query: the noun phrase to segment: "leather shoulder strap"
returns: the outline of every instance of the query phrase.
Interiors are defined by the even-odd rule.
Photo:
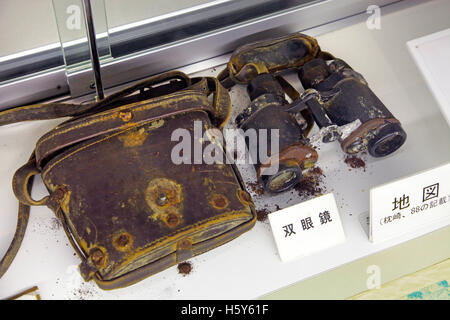
[[[179,87],[173,82],[166,86],[162,86],[164,90],[148,90],[152,85],[166,81],[182,80],[184,88],[191,85],[191,79],[183,73],[178,71],[173,71],[152,77],[137,83],[113,94],[100,101],[86,104],[52,103],[30,105],[8,109],[0,112],[0,126],[24,121],[37,120],[44,120],[65,117],[70,117],[83,115],[89,112],[94,112],[98,110],[104,109],[111,105],[124,104],[123,100],[128,96],[137,91],[141,90],[141,95],[136,97],[137,99],[144,100],[159,93],[164,94],[172,88],[178,89]]]
[[[16,230],[10,245],[2,259],[0,261],[0,278],[4,275],[13,261],[20,247],[25,234],[26,229],[28,224],[30,211],[30,206],[19,201],[18,216]],[[33,181],[33,177],[28,178],[25,186],[29,194],[31,191]],[[34,163],[34,154],[29,158],[29,162]]]
[[[320,54],[320,48],[316,39],[301,33],[293,33],[282,37],[259,41],[244,45],[235,50],[230,58],[226,68],[218,76],[219,81],[227,88],[231,87],[235,84],[247,84],[256,76],[263,73],[276,73],[284,70],[300,68],[308,61],[316,57]]]

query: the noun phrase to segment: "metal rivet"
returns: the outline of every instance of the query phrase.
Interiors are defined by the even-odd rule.
[[[191,242],[187,239],[184,239],[179,242],[179,249],[183,250],[189,248],[191,246]]]
[[[125,232],[122,232],[116,235],[113,239],[113,244],[115,248],[119,251],[123,252],[127,251],[131,249],[133,245],[133,238],[129,233]]]
[[[65,194],[65,190],[62,188],[57,188],[59,189],[55,190],[54,195],[55,199],[59,201],[63,199]]]
[[[173,227],[179,224],[180,220],[180,219],[177,214],[171,213],[170,213],[167,218],[167,224],[171,227]]]
[[[126,235],[122,234],[124,235],[120,235],[117,240],[117,244],[122,247],[128,246],[126,245],[129,243],[129,239]]]
[[[104,261],[104,256],[103,252],[99,249],[95,249],[91,254],[91,259],[94,264],[98,266],[98,265],[102,265]]]
[[[164,206],[163,205],[167,204],[168,200],[167,196],[165,192],[161,192],[158,197],[157,201],[158,205]]]

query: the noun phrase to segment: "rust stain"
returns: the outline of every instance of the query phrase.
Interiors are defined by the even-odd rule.
[[[68,214],[69,212],[69,206],[71,194],[72,192],[67,190],[65,193],[63,198],[60,203],[61,209],[62,209],[64,213]]]
[[[240,202],[245,205],[247,206],[248,205],[254,206],[252,199],[249,193],[241,189],[238,189],[237,194],[237,196]]]
[[[181,219],[179,215],[175,213],[171,212],[173,213],[169,213],[167,216],[163,217],[166,219],[163,219],[169,227],[173,228],[174,227],[178,225],[181,221]]]
[[[106,266],[108,261],[108,257],[106,253],[106,249],[98,247],[95,247],[90,250],[90,254],[89,255],[92,262],[96,267],[100,269],[105,267]]]
[[[269,168],[273,165],[279,164],[283,164],[289,166],[301,166],[305,169],[312,168],[318,159],[318,155],[317,151],[313,148],[309,146],[298,143],[287,147],[279,152],[279,153],[271,157],[266,163],[262,164],[258,171],[258,177],[262,175],[263,171],[267,168]]]
[[[140,129],[134,128],[129,130],[122,134],[118,136],[118,139],[124,143],[124,147],[132,147],[141,146],[144,142],[149,134],[149,131],[155,129],[159,128],[165,124],[165,120],[161,119],[160,120],[156,120],[148,124],[144,127],[138,128]]]
[[[192,245],[191,241],[188,239],[184,239],[179,242],[178,247],[181,250],[185,250],[191,247]]]
[[[141,146],[144,142],[148,135],[148,134],[145,129],[146,128],[141,128],[137,130],[131,130],[124,134],[119,136],[119,140],[123,142],[125,148],[126,147],[132,147]]]
[[[127,232],[123,231],[122,231],[118,233],[113,237],[113,245],[116,250],[123,252],[129,251],[133,246],[133,236]]]
[[[65,190],[63,188],[59,188],[54,192],[54,196],[57,201],[60,201],[64,198],[65,194]]]
[[[212,179],[208,177],[205,177],[203,180],[203,185],[207,186],[208,185],[214,185],[214,183]]]
[[[131,111],[126,111],[124,110],[119,112],[119,117],[123,120],[121,121],[128,122],[132,119],[133,116]]]
[[[221,209],[223,209],[227,207],[229,203],[228,199],[223,195],[219,194],[214,194],[209,202],[213,207],[220,210]]]
[[[161,220],[171,227],[179,224],[181,220],[180,212],[182,211],[183,205],[182,186],[173,180],[165,178],[157,178],[150,181],[145,192],[145,199],[152,212],[152,214],[148,217],[153,220]]]

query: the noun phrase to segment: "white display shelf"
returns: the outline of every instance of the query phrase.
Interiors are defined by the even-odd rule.
[[[362,156],[366,163],[366,169],[350,169],[344,162],[345,157],[337,142],[320,146],[318,163],[325,175],[323,186],[335,195],[347,239],[343,244],[289,263],[282,263],[277,253],[268,222],[258,222],[253,229],[231,242],[190,260],[193,265],[193,272],[186,276],[180,276],[174,266],[130,287],[112,291],[102,291],[93,283],[83,283],[75,268],[79,263],[62,230],[55,222],[52,212],[47,207],[33,207],[28,229],[21,248],[10,269],[0,281],[0,298],[5,298],[37,284],[44,299],[253,299],[351,262],[392,247],[417,237],[422,234],[408,235],[377,244],[369,242],[363,221],[369,212],[369,188],[446,163],[450,160],[450,130],[437,105],[406,49],[406,41],[449,27],[450,3],[445,1],[431,1],[382,16],[382,30],[368,30],[365,23],[358,23],[317,37],[322,48],[345,60],[365,76],[371,87],[402,124],[408,135],[405,145],[393,155],[380,159]],[[14,171],[27,160],[38,138],[62,120],[54,120],[16,124],[0,128],[0,201],[3,205],[0,229],[0,255],[5,252],[13,235],[17,214],[17,202],[11,189],[11,181]],[[274,197],[255,197],[257,208],[267,205],[268,209],[275,209],[276,204],[283,208],[302,201],[294,191]],[[248,102],[244,87],[232,88],[233,118]],[[37,198],[47,192],[39,179],[35,184],[34,192]],[[216,75],[224,66],[219,66],[197,73],[203,75]],[[253,172],[244,168],[242,172],[246,180],[254,179]],[[293,75],[288,78],[297,89],[302,89]]]

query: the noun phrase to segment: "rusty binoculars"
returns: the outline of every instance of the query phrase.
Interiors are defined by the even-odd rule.
[[[251,100],[250,104],[236,119],[237,126],[242,129],[279,129],[279,153],[269,155],[269,161],[259,162],[255,165],[259,181],[263,183],[265,190],[272,193],[285,191],[291,188],[301,180],[303,170],[313,165],[317,159],[317,152],[310,146],[315,146],[317,142],[339,141],[344,152],[348,154],[355,154],[366,150],[374,157],[387,156],[402,146],[406,139],[406,134],[399,122],[369,87],[363,76],[355,71],[346,63],[321,50],[316,39],[300,33],[248,44],[234,51],[226,68],[218,76],[219,81],[228,88],[235,84],[247,85],[247,90]],[[280,76],[286,70],[296,70],[305,90],[301,95]],[[279,171],[275,174],[264,174],[268,164],[278,161]],[[320,129],[318,133],[308,137],[309,132],[315,121]],[[290,104],[285,100],[285,93],[289,95],[294,102]]]
[[[285,92],[276,78],[270,74],[261,74],[252,79],[246,87],[251,100],[250,104],[236,119],[237,126],[244,130],[252,129],[257,131],[264,130],[278,130],[278,147],[274,153],[271,147],[272,141],[267,135],[263,138],[259,137],[256,145],[258,157],[260,156],[260,151],[263,145],[267,146],[266,150],[268,158],[265,162],[258,160],[255,165],[258,177],[267,192],[272,193],[279,193],[290,189],[300,181],[303,175],[302,171],[313,166],[318,157],[316,150],[306,144],[305,139],[311,127],[311,121],[298,110],[298,106],[295,101],[290,105],[285,98]],[[277,165],[277,172],[268,174],[268,168]],[[247,139],[247,147],[250,147]]]
[[[339,139],[343,151],[348,154],[354,154],[367,150],[372,157],[383,157],[392,153],[402,146],[406,139],[406,134],[399,122],[369,87],[363,76],[355,71],[343,60],[324,55],[324,57],[314,59],[303,65],[298,74],[301,82],[306,91],[302,95],[302,99],[310,110],[316,123],[321,129],[322,142],[328,142]]]

